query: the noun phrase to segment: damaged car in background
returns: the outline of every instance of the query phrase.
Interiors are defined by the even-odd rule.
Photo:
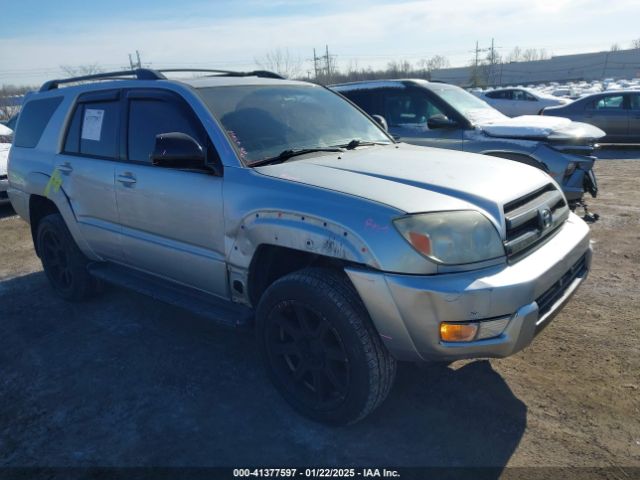
[[[334,85],[330,88],[346,97],[372,116],[383,119],[389,131],[397,140],[415,144],[484,154],[516,161],[537,167],[552,176],[562,187],[572,210],[579,206],[584,207],[585,219],[596,220],[598,215],[589,214],[583,193],[596,197],[598,189],[594,171],[596,142],[606,134],[590,124],[573,122],[569,119],[534,116],[508,117],[475,96],[459,87],[443,83],[420,80],[377,80]]]

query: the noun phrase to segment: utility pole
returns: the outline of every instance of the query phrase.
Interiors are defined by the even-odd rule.
[[[333,71],[333,58],[334,56],[329,53],[328,45],[325,45],[325,54],[321,56],[318,56],[314,47],[313,52],[313,59],[315,78],[316,82],[330,83],[332,79]]]
[[[327,82],[330,83],[331,79],[331,61],[330,59],[328,45],[326,45],[325,48],[326,54],[325,52],[326,70]]]
[[[133,59],[132,54],[128,54],[130,69],[133,70],[137,68],[142,68],[141,60],[139,51],[137,49],[135,52],[136,58],[135,62]]]
[[[313,51],[313,55],[314,73],[315,77],[314,77],[317,82],[318,78],[318,58],[316,54],[316,50],[314,47]]]

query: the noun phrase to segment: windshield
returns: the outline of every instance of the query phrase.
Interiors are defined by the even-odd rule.
[[[391,143],[390,138],[374,123],[341,97],[321,87],[312,85],[250,86],[236,86],[212,87],[197,89],[210,110],[222,125],[229,137],[235,145],[241,159],[248,165],[277,156],[284,151],[333,147],[347,144],[356,138],[362,142]]]
[[[473,123],[486,120],[494,120],[500,118],[505,118],[502,114],[481,99],[459,87],[444,84],[442,85],[430,85],[430,89],[466,118]]]

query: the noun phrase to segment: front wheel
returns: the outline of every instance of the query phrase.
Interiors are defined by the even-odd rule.
[[[270,286],[261,299],[257,312],[257,332],[261,350],[271,378],[278,390],[294,408],[309,418],[326,423],[335,424],[355,423],[373,411],[388,395],[395,377],[396,363],[382,343],[356,291],[343,273],[325,269],[310,268],[287,275]]]

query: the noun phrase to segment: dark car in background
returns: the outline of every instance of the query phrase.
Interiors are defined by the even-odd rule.
[[[630,90],[624,91],[618,90],[585,96],[569,104],[562,106],[545,108],[541,114],[547,116],[555,116],[568,118],[572,120],[592,124],[605,132],[607,136],[600,140],[606,143],[640,143],[640,90]]]

